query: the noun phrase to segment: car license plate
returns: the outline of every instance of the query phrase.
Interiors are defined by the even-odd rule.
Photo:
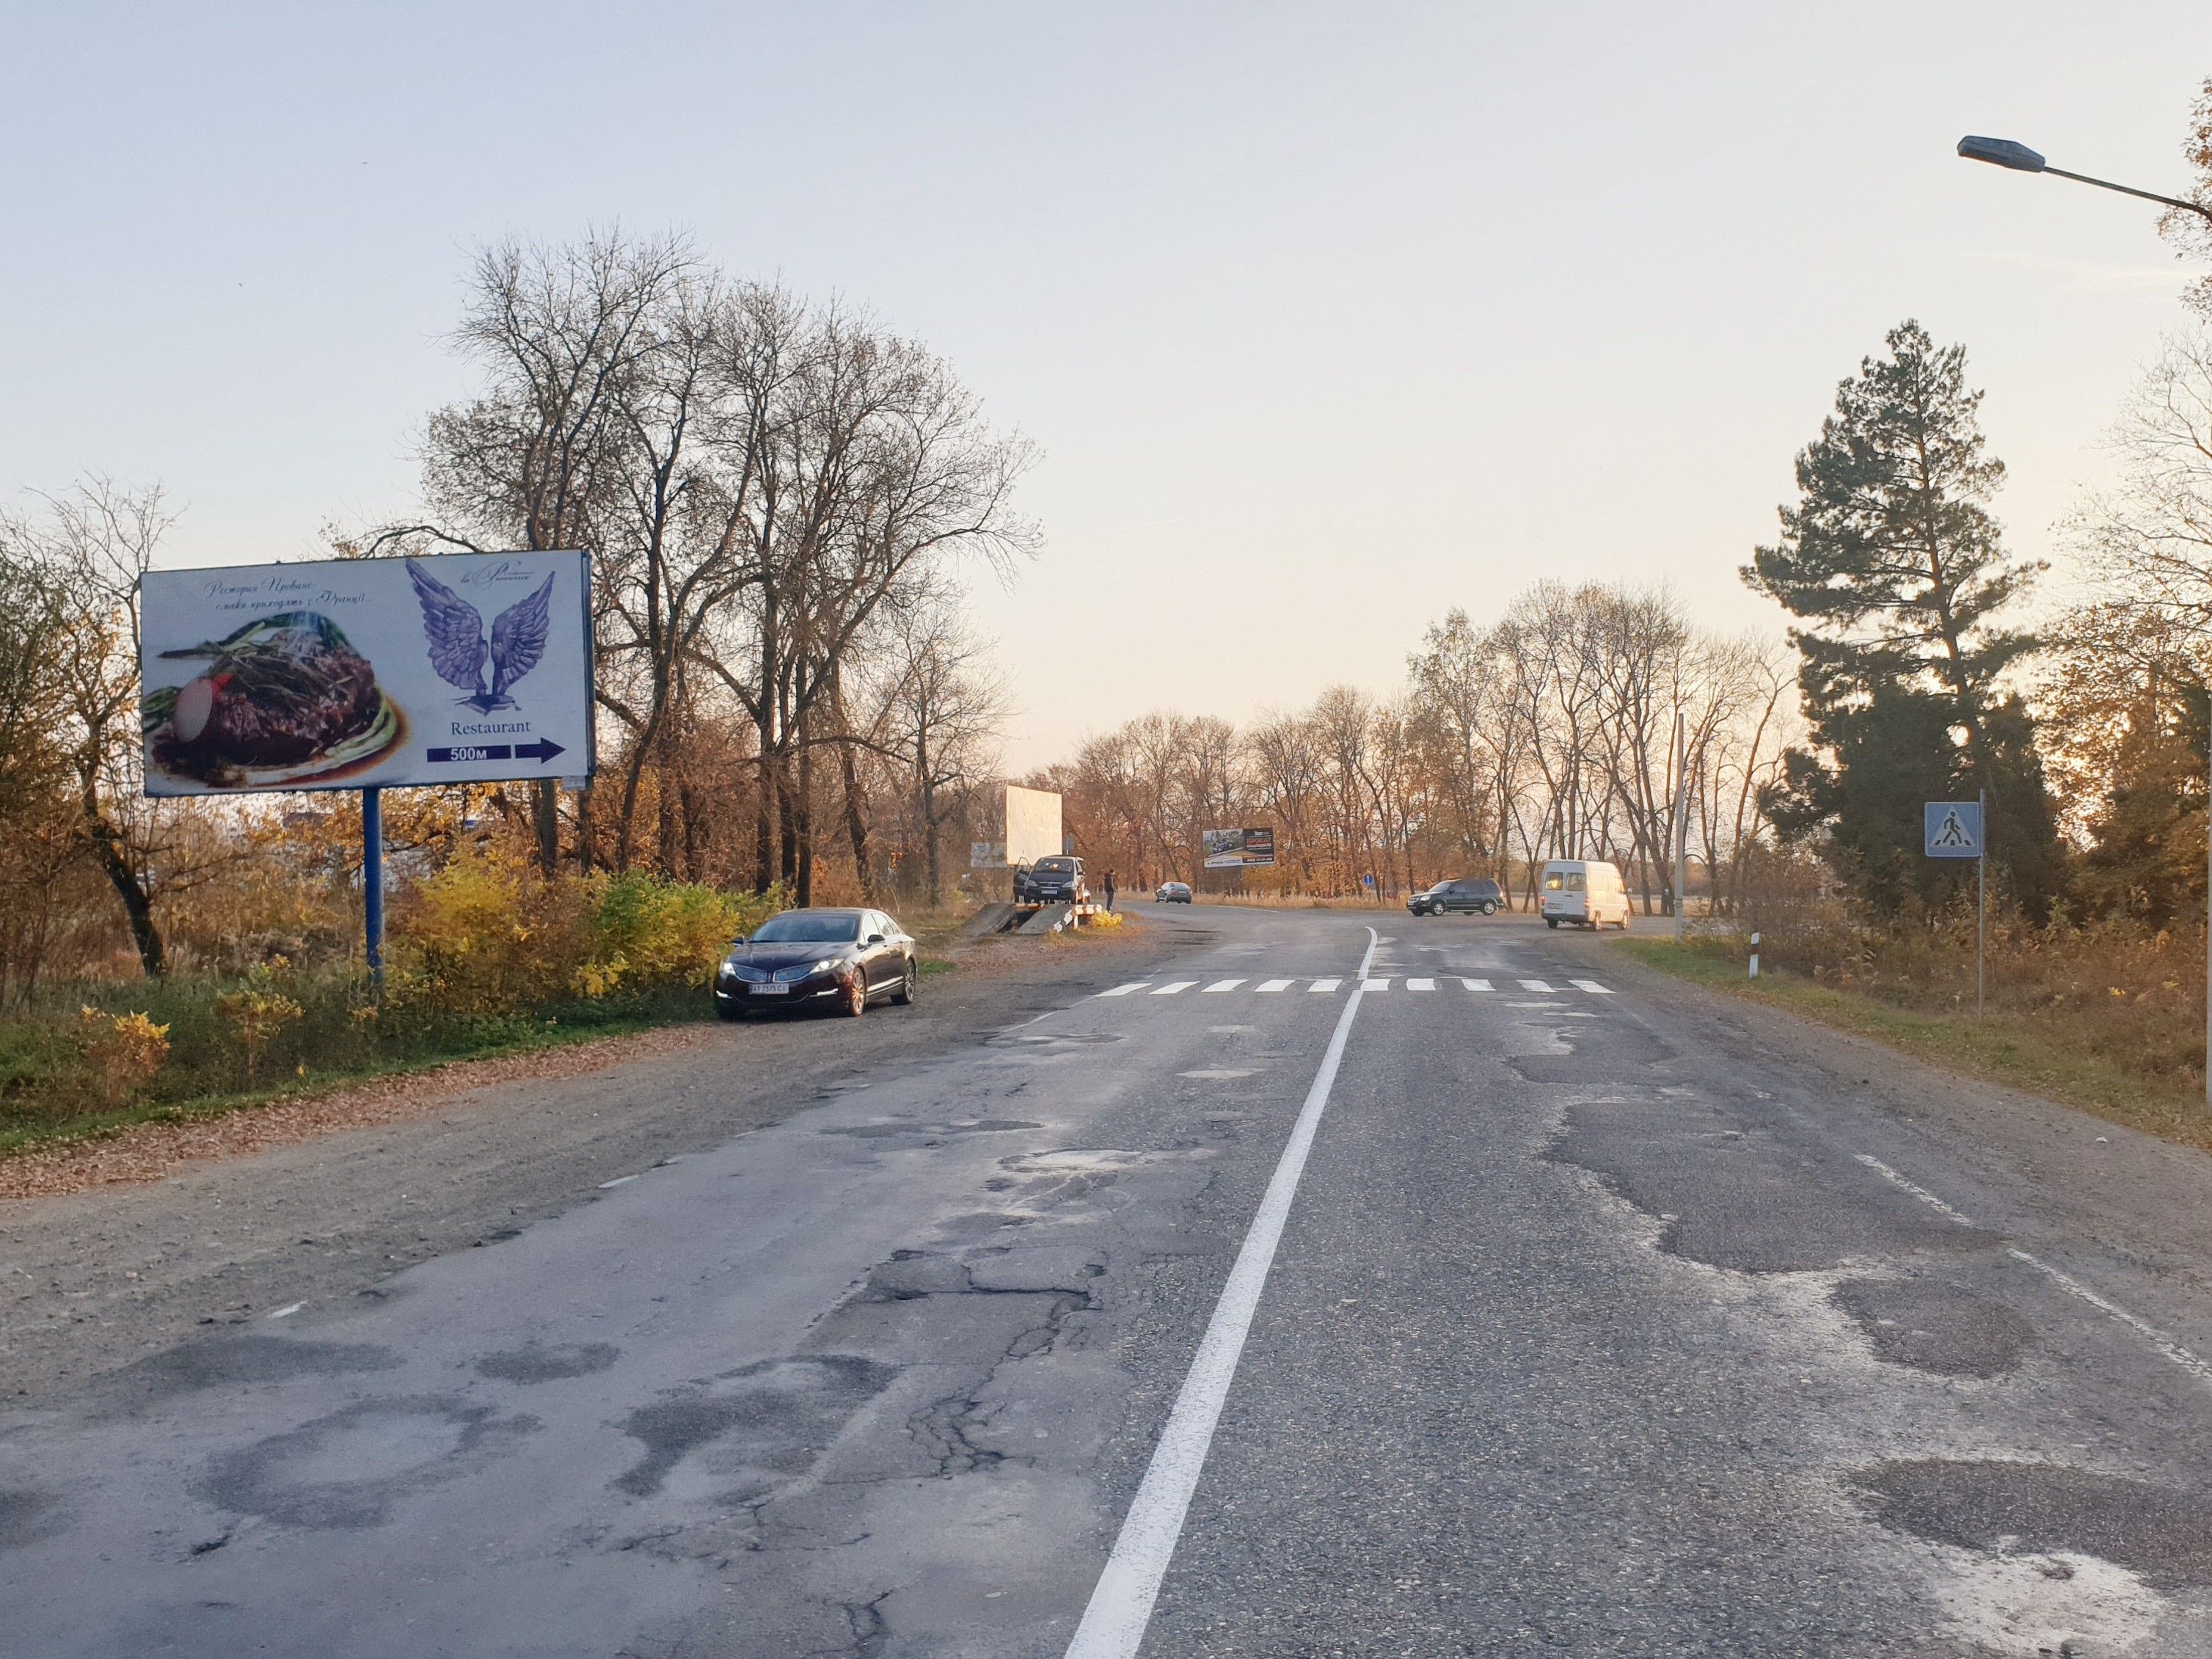
[[[787,983],[761,983],[753,987],[755,994],[769,995],[782,995],[789,994],[791,988]]]

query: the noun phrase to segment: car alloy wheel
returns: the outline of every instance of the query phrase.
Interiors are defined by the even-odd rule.
[[[843,1010],[848,1017],[858,1018],[866,1011],[867,994],[864,974],[857,972],[846,983],[843,992]]]
[[[900,986],[893,995],[893,1001],[900,1006],[911,1006],[915,1000],[918,981],[918,971],[915,963],[909,960],[904,967]]]

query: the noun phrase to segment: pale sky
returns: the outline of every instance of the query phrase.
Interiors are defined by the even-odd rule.
[[[2071,169],[2170,191],[2193,93],[2212,68],[2212,11],[2197,3],[1741,5],[1051,4],[107,6],[0,3],[0,492],[15,502],[88,471],[165,484],[185,513],[169,549],[178,564],[313,556],[321,527],[406,510],[422,416],[471,386],[445,344],[471,249],[506,234],[561,240],[595,225],[685,228],[727,270],[857,301],[937,350],[1045,456],[1022,495],[1048,544],[1011,591],[984,580],[975,603],[1021,702],[1006,758],[1018,770],[1154,706],[1245,719],[1342,680],[1390,690],[1423,627],[1454,604],[1485,617],[1534,576],[1667,580],[1715,628],[1779,628],[1737,580],[1842,378],[1905,315],[1967,346],[1993,447],[2012,471],[1997,508],[2019,551],[2047,552],[2136,367],[2179,319],[2178,267],[2146,204],[1954,159],[1962,132],[2018,137]]]

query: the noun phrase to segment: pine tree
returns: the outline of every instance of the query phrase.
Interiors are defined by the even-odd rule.
[[[1982,393],[1966,387],[1964,347],[1939,348],[1918,323],[1907,320],[1887,336],[1887,356],[1868,359],[1838,389],[1835,412],[1796,462],[1800,501],[1783,508],[1778,544],[1759,548],[1743,578],[1803,622],[1790,635],[1803,657],[1799,684],[1815,750],[1791,757],[1784,790],[1773,803],[1778,826],[1802,836],[1825,828],[1833,860],[1878,908],[1893,910],[1911,894],[1932,900],[1958,872],[1919,857],[1920,801],[1989,792],[1991,860],[2008,866],[2016,892],[2039,912],[2057,892],[2063,872],[2027,706],[1998,685],[2004,671],[2035,646],[2032,636],[1995,622],[2041,567],[2008,560],[1988,505],[2003,476],[2002,463],[1987,455],[1977,415]]]

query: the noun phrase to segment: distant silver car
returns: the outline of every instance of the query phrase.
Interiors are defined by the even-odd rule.
[[[1170,881],[1161,884],[1155,892],[1155,902],[1164,903],[1178,902],[1187,904],[1193,902],[1193,892],[1189,884],[1177,881]]]

